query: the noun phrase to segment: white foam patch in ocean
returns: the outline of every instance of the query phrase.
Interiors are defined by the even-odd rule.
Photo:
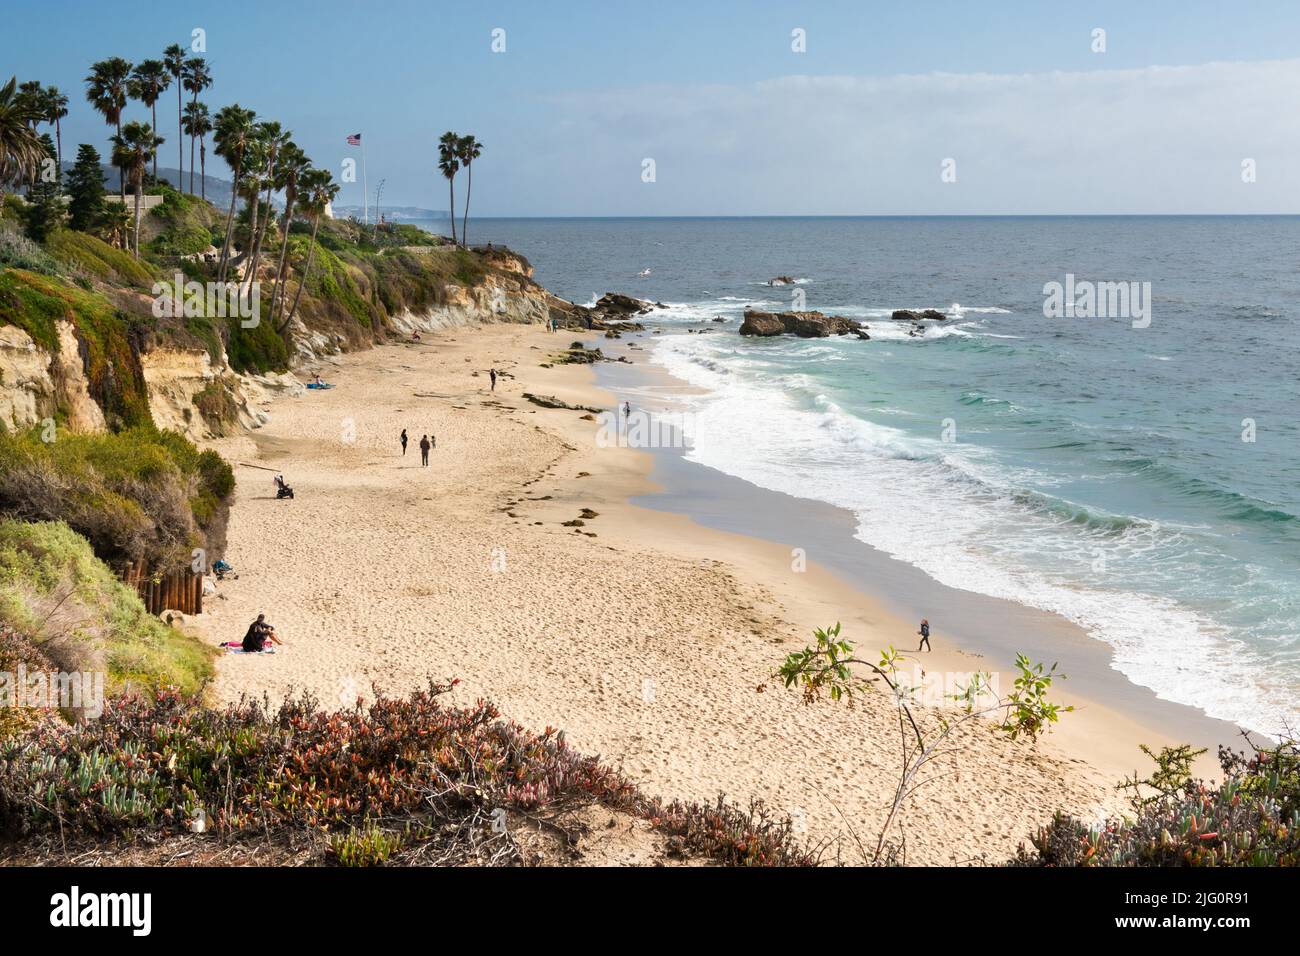
[[[1081,527],[1064,502],[1058,514],[1018,491],[1034,476],[1008,472],[987,449],[925,439],[845,413],[823,396],[801,404],[791,389],[766,385],[734,364],[739,353],[732,341],[674,334],[657,342],[653,357],[673,375],[706,392],[690,398],[687,458],[762,487],[847,508],[857,515],[857,536],[869,545],[917,567],[944,585],[1010,600],[1060,614],[1114,648],[1113,665],[1133,682],[1150,688],[1163,698],[1200,708],[1212,716],[1276,736],[1286,723],[1300,724],[1293,689],[1270,679],[1270,669],[1263,657],[1210,620],[1169,599],[1124,587],[1125,575],[1071,576],[1053,568],[1090,568],[1100,553],[1120,569],[1126,561],[1141,561],[1152,548],[1153,527],[1115,515],[1117,527]]]

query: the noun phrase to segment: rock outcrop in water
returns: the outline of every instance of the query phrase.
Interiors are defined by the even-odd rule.
[[[927,319],[940,321],[946,320],[947,316],[945,313],[932,309],[926,309],[921,311],[909,310],[895,310],[891,315],[892,320],[917,322]]]
[[[756,310],[745,310],[744,322],[739,330],[742,335],[766,337],[784,334],[791,334],[801,337],[827,337],[833,335],[844,335],[857,332],[861,326],[854,320],[839,316],[828,316],[818,311],[792,312],[775,313]]]
[[[611,293],[604,294],[596,303],[592,311],[601,313],[610,318],[620,318],[635,315],[645,314],[656,308],[656,304],[619,293]]]

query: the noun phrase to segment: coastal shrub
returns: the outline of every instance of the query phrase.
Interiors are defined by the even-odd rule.
[[[6,221],[0,220],[0,266],[26,270],[51,276],[63,273],[67,270],[45,251],[43,247],[25,236],[20,229]]]
[[[330,835],[328,844],[331,856],[343,867],[365,867],[383,865],[402,846],[403,840],[401,834],[391,834],[373,825],[362,828],[353,828],[344,833]]]
[[[577,809],[596,805],[644,817],[681,853],[707,853],[724,862],[757,865],[809,865],[817,861],[792,838],[788,822],[772,823],[758,806],[746,813],[724,805],[702,807],[647,799],[625,778],[596,759],[574,753],[558,731],[531,732],[501,717],[495,707],[483,701],[461,708],[440,703],[456,682],[434,682],[402,699],[383,696],[331,714],[306,695],[273,708],[252,700],[213,709],[173,692],[111,700],[101,719],[76,727],[48,720],[0,743],[0,820],[8,823],[10,839],[50,837],[71,841],[142,831],[183,833],[196,818],[227,840],[305,829],[327,833],[327,857],[346,866],[392,862],[422,853],[449,863],[519,863],[525,858],[510,836],[509,818],[552,822]]]
[[[65,672],[95,671],[104,673],[107,692],[122,693],[130,689],[151,691],[170,686],[192,695],[212,676],[212,651],[194,637],[180,632],[148,614],[135,592],[121,583],[111,569],[96,557],[86,539],[61,522],[26,522],[0,517],[0,625],[19,635],[55,669]],[[19,640],[10,639],[11,653],[18,657]]]
[[[180,434],[160,431],[151,425],[98,435],[61,432],[54,441],[43,441],[40,429],[0,436],[0,514],[29,521],[62,521],[88,539],[99,557],[114,564],[144,559],[154,572],[188,565],[195,546],[219,551],[228,499],[233,487],[233,471],[214,451],[200,451]]]
[[[153,255],[172,257],[195,255],[208,249],[213,243],[213,231],[220,222],[224,240],[224,223],[218,211],[208,202],[179,192],[167,184],[160,184],[158,191],[163,196],[163,202],[151,210],[145,222],[151,235],[146,250]]]
[[[243,327],[239,318],[227,319],[228,335],[226,349],[229,363],[234,370],[243,373],[261,374],[273,371],[282,371],[288,368],[289,352],[284,340],[276,332],[269,320],[269,315],[263,315],[264,320],[249,328]],[[263,312],[269,309],[269,301],[262,301]]]
[[[1196,753],[1185,747],[1148,754],[1156,760],[1158,770],[1146,781],[1126,781],[1122,786],[1134,791],[1131,803],[1133,814],[1093,827],[1061,812],[1030,838],[1030,846],[1021,845],[1009,865],[1064,867],[1099,866],[1124,867],[1271,867],[1300,865],[1300,747],[1294,742],[1284,742],[1271,748],[1240,752],[1220,747],[1219,758],[1225,777],[1219,785],[1190,777],[1190,758]]]
[[[48,251],[53,257],[102,281],[139,288],[148,288],[154,283],[158,270],[135,258],[127,252],[117,248],[90,234],[69,229],[61,229],[50,235],[45,244]]]

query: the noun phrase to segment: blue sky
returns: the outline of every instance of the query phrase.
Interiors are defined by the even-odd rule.
[[[60,86],[74,101],[64,128],[65,154],[84,140],[106,150],[106,129],[85,103],[82,80],[91,61],[115,54],[143,60],[202,27],[217,85],[203,97],[214,108],[236,101],[284,124],[318,164],[335,169],[350,154],[343,136],[364,131],[371,189],[387,178],[384,202],[446,208],[446,183],[434,174],[435,139],[445,129],[474,133],[487,147],[475,170],[474,212],[484,215],[904,214],[1300,211],[1300,139],[1292,129],[1300,92],[1300,3],[1270,3],[772,2],[538,3],[340,2],[96,2],[47,0],[38,4],[8,4],[0,44],[0,72]],[[174,112],[160,112],[164,162],[175,166]],[[790,50],[794,28],[806,30],[807,53]],[[506,52],[491,52],[492,29],[505,29]],[[1106,30],[1106,52],[1092,52],[1092,30]],[[360,186],[347,186],[340,202],[360,202]],[[641,178],[646,158],[655,160],[655,182]],[[940,177],[947,159],[954,160],[955,183]],[[1246,160],[1258,171],[1254,183],[1241,181]]]

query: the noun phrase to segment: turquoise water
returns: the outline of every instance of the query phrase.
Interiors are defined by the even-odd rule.
[[[1292,217],[1118,217],[1100,218],[578,220],[486,220],[471,224],[471,238],[509,244],[530,257],[544,286],[582,303],[610,289],[664,302],[654,358],[702,390],[687,421],[690,459],[768,488],[849,508],[858,516],[858,537],[948,584],[1060,612],[1115,648],[1115,667],[1160,695],[1270,734],[1300,715],[1300,355],[1300,219]],[[1135,329],[1129,318],[1045,318],[1044,285],[1069,273],[1082,280],[1151,283],[1151,326]],[[789,309],[801,292],[808,308],[864,319],[874,339],[743,339],[736,332],[743,308]],[[915,338],[887,317],[894,308],[943,308],[952,318]],[[768,287],[775,275],[795,276],[793,286]]]

